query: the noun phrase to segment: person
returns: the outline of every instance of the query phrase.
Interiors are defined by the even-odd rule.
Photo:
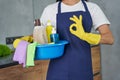
[[[55,59],[51,59],[50,61],[46,79],[49,80],[93,80],[92,64],[91,57],[91,44],[95,45],[100,44],[108,44],[112,45],[114,43],[114,39],[111,31],[109,25],[110,27],[110,23],[103,12],[97,4],[83,0],[58,0],[58,2],[48,5],[44,10],[42,14],[40,19],[43,24],[46,24],[49,19],[53,25],[57,28],[57,33],[59,34],[60,40],[66,40],[70,43],[65,46],[64,55],[60,57]],[[91,30],[92,26],[98,33],[92,33]]]

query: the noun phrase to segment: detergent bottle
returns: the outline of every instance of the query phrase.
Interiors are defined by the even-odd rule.
[[[56,43],[58,43],[59,39],[59,35],[60,34],[56,33],[56,28],[54,26],[52,29],[52,34],[51,32],[50,38],[51,42]]]
[[[49,44],[51,42],[50,37],[51,32],[52,34],[52,29],[53,27],[50,20],[48,20],[46,28],[46,33],[48,41]]]

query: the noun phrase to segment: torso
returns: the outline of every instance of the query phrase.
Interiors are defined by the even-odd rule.
[[[106,17],[102,11],[101,13],[101,9],[94,3],[90,2],[86,2],[86,3],[88,7],[88,9],[91,15],[93,22],[93,26],[96,30],[97,26],[98,28],[100,24],[101,25],[105,23],[111,24],[110,23]],[[55,26],[56,28],[56,16],[58,7],[56,6],[58,6],[58,2],[55,3],[50,5],[48,5],[45,9],[45,13],[43,13],[41,17],[41,21],[45,26],[48,20],[50,20],[51,20],[51,21],[54,27]],[[67,12],[75,11],[82,10],[80,11],[85,11],[83,4],[81,2],[80,0],[80,2],[73,6],[72,7],[64,4],[62,2],[61,7],[62,7],[61,10],[62,13]],[[99,17],[99,21],[98,19]],[[50,14],[52,15],[49,15]]]

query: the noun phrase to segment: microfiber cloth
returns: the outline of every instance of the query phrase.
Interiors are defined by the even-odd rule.
[[[27,47],[29,43],[29,42],[22,40],[21,40],[16,48],[13,58],[13,61],[18,61],[20,63],[18,64],[23,64],[23,67],[27,66],[26,65],[26,57]]]
[[[33,66],[34,66],[34,61],[35,51],[37,44],[37,42],[32,42],[34,43],[29,44],[27,48],[27,54],[26,63],[26,67]]]

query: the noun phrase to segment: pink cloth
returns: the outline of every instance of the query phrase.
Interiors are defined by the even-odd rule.
[[[29,42],[23,40],[22,39],[16,48],[13,58],[13,61],[18,61],[20,63],[18,64],[23,64],[23,67],[27,66],[26,65],[26,59],[27,47],[29,43]]]

